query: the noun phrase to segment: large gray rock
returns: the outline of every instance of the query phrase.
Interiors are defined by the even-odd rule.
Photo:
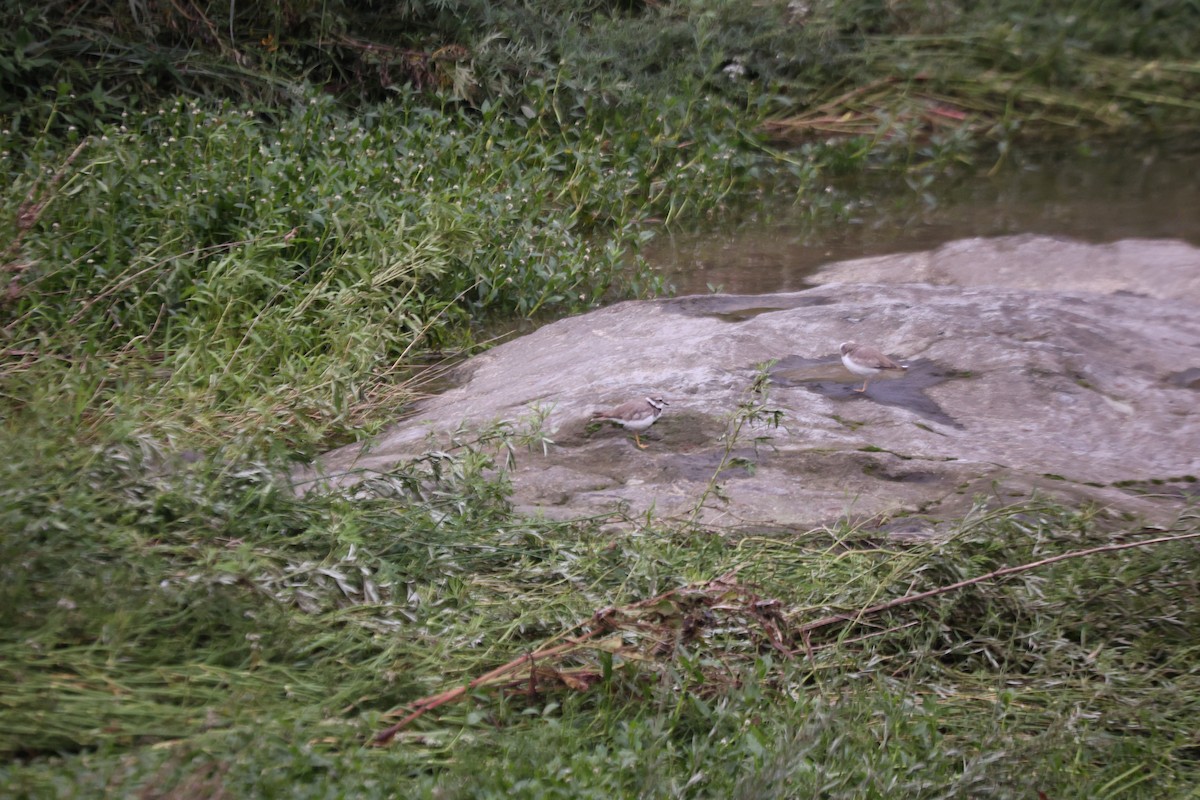
[[[811,282],[815,283],[895,282],[961,286],[991,286],[1029,289],[1041,292],[1080,291],[1103,293],[1126,292],[1200,305],[1200,267],[1197,249],[1181,241],[1130,239],[1099,246],[1067,239],[1028,235],[984,239],[967,239],[951,242],[934,250],[846,261],[824,267]]]
[[[951,244],[934,253],[835,264],[821,280],[854,275],[855,283],[830,283],[803,292],[753,296],[703,296],[625,303],[554,323],[472,359],[459,367],[457,386],[430,400],[375,442],[336,450],[293,477],[299,490],[347,484],[432,448],[457,426],[529,418],[536,407],[546,413],[544,428],[554,443],[547,452],[520,453],[513,475],[516,504],[527,513],[566,516],[611,510],[685,517],[716,525],[806,528],[847,520],[914,534],[965,512],[980,494],[1000,504],[1037,490],[1067,502],[1089,501],[1163,522],[1197,494],[1200,465],[1200,251],[1170,242],[1172,273],[1156,272],[1142,294],[1135,275],[1122,277],[1116,263],[1141,264],[1146,251],[1163,253],[1163,244],[1096,246],[1022,237]],[[647,435],[644,452],[619,428],[589,424],[589,412],[650,392],[663,393],[672,405]],[[840,366],[837,344],[848,339],[875,344],[911,368],[897,378],[874,380],[865,395],[852,391],[862,383]],[[729,447],[727,433],[763,362],[773,361],[767,407],[783,411],[779,427],[747,423]],[[913,275],[913,264],[937,264],[937,281],[968,286],[888,282]],[[1007,271],[1005,253],[1017,255],[1026,269]],[[704,493],[723,463],[718,493]],[[1036,274],[1048,276],[1049,289],[1038,289]],[[992,264],[972,277],[971,263]],[[1074,271],[1064,266],[1068,249],[1074,256]],[[917,273],[932,281],[932,268]]]

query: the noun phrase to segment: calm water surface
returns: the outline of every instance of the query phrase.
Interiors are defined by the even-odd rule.
[[[917,191],[898,178],[869,176],[850,182],[832,183],[827,191],[850,206],[849,219],[835,226],[815,229],[791,197],[774,199],[736,221],[695,233],[661,233],[646,250],[647,260],[668,274],[680,295],[718,290],[734,293],[759,293],[803,289],[806,277],[825,263],[867,256],[930,249],[955,239],[1028,233],[1067,236],[1098,244],[1125,238],[1176,238],[1200,246],[1200,139],[1134,147],[1115,145],[1093,146],[1090,152],[1029,152],[1013,155],[991,177],[985,173],[938,181]]]

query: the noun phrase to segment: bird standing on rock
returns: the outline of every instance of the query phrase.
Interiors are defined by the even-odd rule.
[[[649,428],[660,416],[665,406],[670,404],[660,395],[652,395],[641,399],[628,401],[610,410],[595,412],[592,416],[592,421],[607,421],[616,423],[634,432],[636,446],[640,449],[645,449],[645,445],[640,442],[639,433]]]
[[[850,341],[840,344],[841,361],[850,372],[865,378],[862,388],[854,390],[861,393],[865,392],[870,379],[876,375],[886,370],[907,370],[908,367],[900,364],[891,359],[876,348]]]

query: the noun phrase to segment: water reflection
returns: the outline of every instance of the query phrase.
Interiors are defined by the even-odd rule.
[[[1098,244],[1125,238],[1177,238],[1200,246],[1200,136],[1187,140],[1135,148],[1113,144],[1089,149],[1015,153],[992,177],[983,173],[940,181],[918,193],[898,176],[860,176],[835,184],[833,195],[851,206],[850,219],[830,228],[814,228],[792,198],[764,205],[722,230],[691,233],[661,233],[646,250],[648,260],[668,273],[680,294],[706,293],[711,289],[737,293],[792,291],[806,288],[805,278],[824,263],[867,256],[931,249],[954,239],[1027,233],[1067,236]]]
[[[874,402],[879,404],[904,408],[935,423],[963,430],[963,425],[944,411],[924,390],[950,380],[965,379],[970,376],[947,369],[928,359],[919,359],[907,362],[909,369],[902,375],[883,377],[872,380],[866,392],[858,392],[859,378],[849,373],[842,367],[839,355],[835,354],[823,358],[813,359],[792,355],[780,359],[770,370],[771,381],[777,386],[800,387],[835,401]]]

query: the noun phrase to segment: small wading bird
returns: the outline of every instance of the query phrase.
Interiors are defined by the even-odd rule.
[[[629,401],[609,410],[595,412],[592,416],[593,421],[601,422],[606,421],[616,423],[633,432],[636,444],[639,449],[645,449],[646,445],[641,444],[638,433],[647,429],[658,419],[668,402],[662,396],[652,395],[641,399]]]
[[[849,371],[864,378],[863,387],[854,391],[865,392],[870,379],[876,375],[886,370],[907,370],[908,367],[895,362],[876,348],[850,341],[840,344],[841,361]]]

